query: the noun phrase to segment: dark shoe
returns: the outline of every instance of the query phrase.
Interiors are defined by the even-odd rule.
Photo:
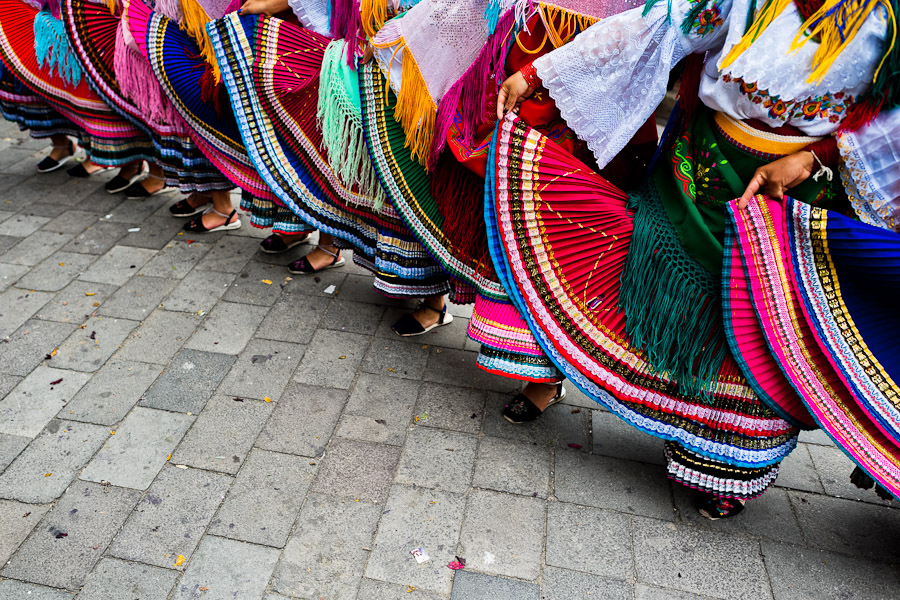
[[[398,335],[404,337],[408,337],[420,335],[428,332],[438,327],[446,325],[453,321],[453,316],[447,310],[446,303],[441,310],[436,309],[423,302],[419,308],[423,308],[431,311],[437,313],[439,317],[437,322],[425,327],[410,314],[405,314],[392,325],[393,331]]]
[[[219,231],[224,231],[237,229],[241,227],[241,222],[239,218],[231,219],[237,215],[237,210],[232,210],[230,214],[226,215],[210,208],[209,211],[226,218],[225,224],[216,227],[208,228],[204,225],[201,218],[197,218],[184,225],[183,230],[193,233],[207,233]]]
[[[305,235],[299,236],[291,236],[288,244],[278,234],[273,234],[264,239],[260,244],[262,252],[270,254],[279,254],[284,253],[297,246],[308,243],[312,234],[306,233]]]
[[[709,494],[700,494],[697,501],[697,507],[700,514],[704,517],[710,520],[719,520],[733,517],[741,513],[745,507],[744,502],[736,499],[716,497]]]
[[[84,166],[83,162],[82,162],[67,170],[68,176],[75,178],[82,178],[80,179],[88,178],[92,175]]]
[[[511,423],[516,424],[520,424],[534,421],[543,414],[543,411],[534,404],[528,397],[520,392],[510,403],[506,405],[502,413],[505,419]],[[545,409],[562,401],[566,396],[566,391],[561,382],[557,386],[557,393],[550,401]]]
[[[318,269],[314,268],[305,256],[289,265],[288,270],[293,274],[314,274],[326,270],[342,266],[346,263],[341,255],[339,249],[337,253],[333,253],[320,246],[315,246],[327,254],[331,255],[333,259],[331,263]]]
[[[209,202],[201,206],[194,208],[196,207],[191,206],[187,199],[183,199],[170,206],[169,210],[173,217],[182,218],[187,218],[204,213],[209,205]]]
[[[109,181],[104,186],[107,193],[114,194],[124,191],[133,183],[140,178],[143,173],[143,162],[141,168],[134,176],[127,178],[121,175],[121,172],[114,177]]]
[[[74,157],[75,151],[74,143],[70,140],[68,144],[69,155],[58,160],[54,159],[49,156],[46,157],[37,164],[37,171],[41,173],[48,173],[56,170],[60,168],[70,161]]]
[[[126,199],[137,200],[144,199],[166,192],[168,189],[163,178],[157,177],[149,173],[145,179],[155,179],[164,182],[164,186],[152,193],[145,188],[141,184],[144,179],[135,182],[128,186],[125,192]]]

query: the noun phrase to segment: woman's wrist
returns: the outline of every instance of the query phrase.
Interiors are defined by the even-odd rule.
[[[522,67],[519,71],[532,91],[539,89],[541,86],[541,81],[532,62],[530,62]]]

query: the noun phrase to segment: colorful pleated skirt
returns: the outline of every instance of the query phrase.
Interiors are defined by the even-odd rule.
[[[847,455],[892,495],[900,499],[900,348],[895,337],[900,329],[900,234],[787,198],[779,202],[759,196],[743,212],[730,205],[726,242],[724,290],[729,340],[742,355],[744,373],[772,397],[801,403]]]
[[[376,274],[375,288],[392,297],[421,297],[446,293],[449,289],[447,278],[407,229],[388,203],[376,210],[374,199],[343,184],[330,168],[316,121],[320,69],[329,39],[276,18],[232,14],[208,24],[208,28],[241,134],[254,165],[277,199],[308,224],[335,237],[339,244],[354,249],[354,260]]]
[[[80,136],[80,130],[74,123],[53,109],[37,95],[33,93],[7,69],[0,62],[0,114],[7,120],[17,124],[21,130],[28,130],[33,138],[45,138],[57,135],[66,135],[76,137]]]
[[[777,464],[796,446],[798,430],[764,403],[747,382],[728,351],[712,381],[699,392],[690,391],[668,372],[654,367],[642,348],[633,346],[627,333],[626,315],[620,310],[623,276],[634,234],[630,197],[538,132],[511,115],[501,123],[490,152],[485,213],[492,253],[499,276],[543,349],[558,368],[584,392],[637,429],[678,444],[668,454],[670,476],[686,484],[717,495],[750,498],[761,493],[777,474]],[[648,198],[654,189],[650,183],[636,192]]]
[[[0,4],[0,55],[7,69],[33,93],[40,96],[55,110],[76,124],[83,132],[81,139],[82,145],[95,163],[106,166],[117,166],[138,160],[152,159],[153,152],[152,146],[135,125],[127,121],[109,107],[97,93],[92,90],[82,74],[80,66],[68,39],[62,22],[46,10],[40,11],[19,0],[3,0]]]
[[[187,127],[164,96],[146,59],[124,43],[122,17],[111,13],[106,5],[84,0],[65,0],[61,5],[63,21],[73,48],[93,89],[116,112],[139,129],[153,146],[155,162],[161,167],[168,185],[177,187],[184,193],[205,192],[215,189],[229,189],[227,181],[207,159],[187,134]]]

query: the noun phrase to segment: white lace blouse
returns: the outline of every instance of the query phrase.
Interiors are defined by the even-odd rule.
[[[303,26],[313,31],[322,35],[330,35],[330,26],[328,6],[328,0],[288,0],[292,11]]]

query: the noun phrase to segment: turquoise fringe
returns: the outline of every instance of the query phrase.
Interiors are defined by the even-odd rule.
[[[620,306],[626,317],[628,338],[634,346],[643,350],[649,363],[658,371],[666,373],[679,384],[680,392],[691,397],[702,397],[711,400],[716,377],[727,355],[719,290],[720,282],[685,251],[673,229],[651,178],[629,197],[628,209],[635,211],[633,221],[634,227],[626,263],[621,277]]]
[[[74,86],[78,85],[82,79],[82,67],[69,43],[63,22],[59,19],[54,18],[46,8],[37,14],[34,22],[35,48],[36,56],[39,66],[48,68],[52,71],[55,67],[59,76]]]
[[[323,143],[329,165],[337,178],[348,188],[356,188],[359,194],[374,198],[374,211],[380,211],[384,204],[385,196],[368,151],[363,126],[358,77],[345,62],[345,41],[336,39],[326,48],[319,78],[319,97],[317,109],[317,122],[322,133]]]

